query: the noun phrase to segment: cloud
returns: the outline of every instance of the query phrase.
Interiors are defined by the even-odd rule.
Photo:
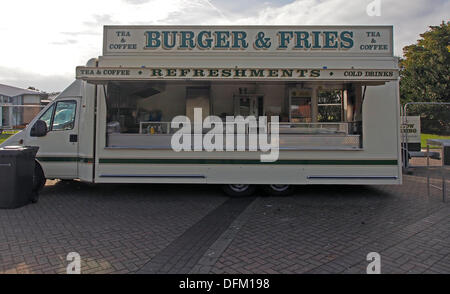
[[[58,75],[44,75],[23,70],[15,68],[11,68],[0,66],[0,79],[1,83],[22,88],[28,88],[30,85],[43,91],[50,92],[60,91],[67,87],[74,79],[73,75],[68,74]]]
[[[64,41],[58,41],[52,42],[49,44],[56,45],[67,45],[74,44],[78,43],[78,41],[73,39],[69,39]]]
[[[0,18],[0,31],[3,41],[9,45],[0,48],[0,82],[4,83],[8,81],[19,86],[33,86],[47,90],[62,90],[74,77],[75,66],[84,64],[91,58],[101,55],[103,38],[102,37],[103,25],[109,24],[132,25],[165,25],[169,24],[180,25],[347,25],[374,25],[383,24],[394,25],[395,54],[401,55],[403,47],[416,42],[420,34],[427,30],[429,25],[439,25],[442,20],[448,20],[450,9],[450,1],[446,0],[381,0],[381,17],[371,17],[366,14],[366,6],[374,0],[349,1],[345,0],[251,0],[247,1],[239,0],[84,0],[61,1],[45,0],[37,1],[15,0],[2,3],[2,18]],[[21,15],[21,21],[17,22],[17,15]]]
[[[353,1],[343,0],[299,0],[280,7],[267,7],[262,9],[254,15],[249,15],[236,20],[235,24],[260,24],[307,25],[394,25],[394,38],[395,44],[394,48],[396,55],[401,55],[403,47],[414,42],[419,38],[419,34],[424,32],[431,25],[436,25],[440,24],[442,20],[447,20],[450,9],[450,1],[419,1],[381,0],[381,16],[369,16],[366,12],[366,7],[372,0]]]
[[[86,30],[82,30],[84,31],[68,32],[60,32],[60,34],[72,36],[76,37],[85,35],[83,36],[89,35],[93,36],[97,35],[97,36],[102,34],[98,31],[90,30],[92,31]]]
[[[141,4],[147,3],[151,1],[152,0],[123,0],[123,2],[130,4],[138,5]]]
[[[114,24],[118,22],[113,20],[111,15],[107,14],[104,14],[100,15],[96,14],[91,17],[95,20],[91,21],[87,21],[83,22],[84,26],[99,28],[97,27],[102,26],[108,24]]]
[[[221,9],[223,13],[233,15],[233,17],[239,17],[247,15],[251,15],[260,10],[267,7],[276,8],[281,7],[295,1],[296,0],[267,0],[263,1],[259,0],[244,0],[246,1],[238,0],[211,0],[209,1],[217,7],[217,8]]]
[[[169,12],[166,18],[161,19],[161,23],[174,24],[221,24],[232,23],[225,14],[208,0],[183,0],[178,3],[179,5],[179,9]]]

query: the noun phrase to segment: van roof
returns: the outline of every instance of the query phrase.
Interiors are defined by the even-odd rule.
[[[61,98],[72,97],[81,97],[83,93],[83,81],[78,79],[77,79],[59,94],[55,99]]]

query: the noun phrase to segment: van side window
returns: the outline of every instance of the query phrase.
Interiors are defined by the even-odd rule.
[[[76,101],[61,101],[57,102],[54,116],[52,126],[52,131],[63,130],[69,130],[73,129],[75,120],[76,108]]]
[[[54,108],[54,104],[49,108],[41,115],[40,120],[46,122],[47,127],[50,131],[50,124],[53,113]]]

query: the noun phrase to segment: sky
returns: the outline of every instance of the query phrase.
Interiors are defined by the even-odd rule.
[[[394,26],[394,55],[401,56],[403,47],[416,42],[420,34],[426,31],[430,25],[438,25],[443,21],[450,21],[450,0],[261,0],[93,0],[2,0],[0,6],[1,15],[0,20],[0,83],[26,88],[32,86],[47,92],[61,91],[74,80],[76,66],[83,65],[91,58],[101,56],[103,25],[268,25],[372,25],[385,24]],[[374,1],[380,1],[380,16],[369,16],[366,11],[367,5]]]

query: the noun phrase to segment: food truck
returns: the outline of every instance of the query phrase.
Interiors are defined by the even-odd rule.
[[[222,184],[227,192],[234,195],[250,195],[259,184],[274,195],[288,193],[294,185],[317,184],[400,184],[402,180],[398,60],[393,54],[393,26],[104,26],[103,54],[76,69],[76,80],[39,114],[25,130],[6,141],[3,145],[24,145],[39,146],[36,183],[42,185],[44,179],[74,179],[96,183],[187,183]],[[235,150],[217,148],[209,151],[203,146],[177,150],[173,148],[173,138],[179,131],[172,122],[178,117],[199,121],[213,117],[234,128],[228,117],[267,117],[252,128],[248,127],[235,131],[234,137],[247,139],[254,131],[270,133],[276,125],[277,160],[261,161],[263,150],[246,147]],[[199,127],[195,123],[191,127],[200,131],[183,143],[193,144],[196,136],[209,134],[212,124],[205,124]],[[227,138],[226,142],[215,139],[215,146],[235,142]]]

